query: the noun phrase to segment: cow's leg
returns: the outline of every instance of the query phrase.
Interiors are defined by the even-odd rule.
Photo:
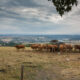
[[[60,50],[60,53],[64,52],[62,51],[64,50]]]
[[[54,48],[52,48],[52,52],[54,52]]]
[[[55,48],[53,48],[53,52],[55,52]]]
[[[66,47],[65,52],[68,53],[68,49]]]
[[[72,52],[72,48],[71,47],[70,52]]]
[[[52,48],[52,52],[55,52],[54,48]]]
[[[69,50],[70,54],[72,51],[71,47]]]
[[[52,48],[50,48],[50,52],[52,52]]]
[[[54,53],[55,52],[55,48],[53,48]]]

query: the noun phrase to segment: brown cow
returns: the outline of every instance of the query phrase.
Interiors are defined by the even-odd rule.
[[[47,50],[48,44],[43,44],[43,50]]]
[[[79,50],[80,53],[80,45],[74,45],[75,50]]]
[[[14,46],[16,47],[16,49],[20,50],[18,49],[23,49],[24,50],[25,49],[25,45],[18,45]]]
[[[38,50],[38,49],[40,45],[41,44],[32,44],[31,47],[33,49]]]
[[[66,51],[66,45],[64,44],[60,44],[59,46],[59,50],[62,54],[63,51]]]
[[[48,44],[47,46],[47,50],[51,52],[55,52],[57,50],[58,46],[56,45]]]
[[[38,50],[41,51],[43,50],[43,45],[40,44],[38,47]]]
[[[38,48],[40,51],[47,50],[47,44],[42,44],[38,46]]]
[[[39,48],[38,46],[39,50],[43,51],[41,50],[47,50],[48,45],[46,44],[41,44],[40,46],[39,44]]]
[[[73,47],[71,44],[65,44],[66,48],[66,52],[68,49],[68,51],[72,51]]]

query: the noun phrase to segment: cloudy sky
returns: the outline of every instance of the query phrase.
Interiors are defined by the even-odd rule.
[[[48,0],[0,0],[0,34],[79,34],[80,36],[80,0],[78,0],[79,2],[78,1],[78,6],[76,7],[74,6],[71,12],[67,13],[61,18],[57,12],[56,12],[55,8],[51,2],[48,2]]]

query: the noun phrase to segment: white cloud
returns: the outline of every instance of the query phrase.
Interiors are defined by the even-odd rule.
[[[26,5],[26,6],[19,5],[19,6],[6,7],[6,3],[7,5],[9,1],[12,1],[10,0],[4,0],[2,1],[0,0],[1,3],[0,4],[2,3],[4,6],[1,7],[2,11],[0,13],[0,27],[1,25],[0,29],[1,33],[3,32],[7,32],[8,34],[8,32],[12,33],[10,32],[15,33],[15,32],[18,33],[27,33],[25,34],[31,33],[29,34],[33,33],[38,34],[36,33],[41,34],[80,34],[80,17],[79,19],[80,15],[80,1],[77,7],[73,7],[72,11],[68,13],[67,13],[61,18],[59,14],[56,14],[55,8],[54,7],[51,2],[49,2],[46,0],[42,1],[44,0],[40,0],[40,2],[39,2],[36,0],[34,0],[37,5],[36,7],[30,7]],[[17,4],[19,4],[18,1]],[[34,28],[36,29],[33,29]]]

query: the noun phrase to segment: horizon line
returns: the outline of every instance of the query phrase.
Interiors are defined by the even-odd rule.
[[[80,34],[0,34],[1,35],[80,35]]]

